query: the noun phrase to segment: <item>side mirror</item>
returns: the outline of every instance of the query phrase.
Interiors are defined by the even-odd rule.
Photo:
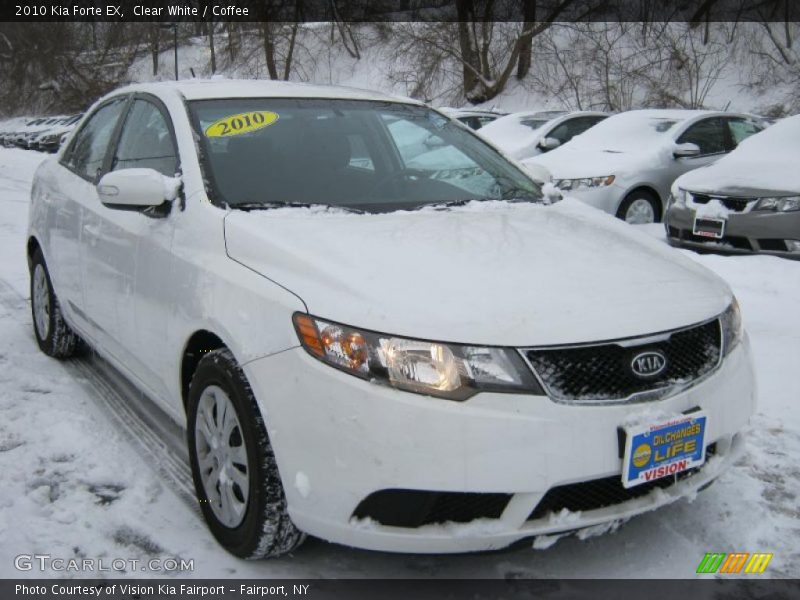
[[[101,178],[96,187],[101,201],[106,207],[123,210],[140,210],[151,208],[160,207],[174,199],[177,194],[177,186],[174,179],[165,177],[153,169],[147,168],[131,168],[107,173]]]
[[[557,139],[552,137],[546,137],[541,139],[538,146],[541,150],[546,151],[552,150],[560,146],[561,142]]]
[[[689,142],[685,143],[675,144],[673,151],[673,155],[675,158],[690,157],[698,156],[701,151],[699,146],[694,143]]]

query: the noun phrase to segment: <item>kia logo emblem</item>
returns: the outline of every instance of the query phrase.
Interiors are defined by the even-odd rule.
[[[667,360],[665,355],[659,351],[645,351],[634,356],[631,362],[631,370],[638,378],[652,378],[661,374],[667,368]]]

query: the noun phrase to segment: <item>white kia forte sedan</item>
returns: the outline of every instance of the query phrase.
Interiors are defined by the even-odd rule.
[[[141,84],[112,92],[92,106],[63,150],[39,168],[33,185],[27,246],[34,334],[43,352],[64,359],[88,344],[185,428],[198,501],[213,534],[226,549],[240,557],[274,556],[294,549],[307,533],[344,544],[387,551],[462,552],[504,547],[523,538],[573,530],[646,512],[706,487],[743,449],[742,431],[754,409],[754,379],[748,343],[733,294],[721,280],[676,251],[573,199],[547,204],[537,183],[469,130],[418,102],[350,89],[267,82],[221,81]],[[440,167],[425,163],[430,149],[408,140],[431,139],[472,165],[452,177],[433,177]]]

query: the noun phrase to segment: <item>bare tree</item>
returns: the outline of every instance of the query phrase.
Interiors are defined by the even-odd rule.
[[[95,24],[95,48],[92,47],[91,26],[85,23],[63,23],[56,27],[46,23],[26,23],[0,24],[0,48],[7,46],[8,52],[0,52],[0,79],[6,83],[0,90],[0,107],[9,114],[20,111],[46,113],[54,111],[65,112],[82,110],[92,101],[127,80],[130,67],[140,55],[140,48],[146,48],[143,28],[124,23],[111,22]]]

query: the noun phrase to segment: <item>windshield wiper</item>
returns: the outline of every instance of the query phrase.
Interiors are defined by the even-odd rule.
[[[472,201],[479,202],[490,200],[489,198],[464,198],[466,199],[461,199],[439,202],[428,204],[421,204],[413,209],[416,210],[427,207],[431,207],[435,209],[444,209],[454,207],[464,206]]]
[[[363,210],[341,205],[334,205],[323,203],[311,203],[291,201],[292,202],[253,202],[235,203],[229,204],[230,207],[246,211],[257,210],[265,210],[281,208],[309,208],[320,207],[332,209],[340,209],[347,212],[362,214],[365,212]]]

